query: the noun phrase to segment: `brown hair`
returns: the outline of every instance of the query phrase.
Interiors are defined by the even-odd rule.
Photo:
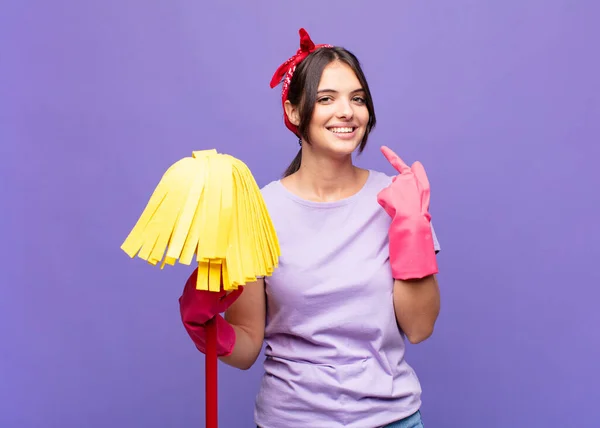
[[[365,103],[369,113],[369,118],[364,136],[359,146],[359,154],[364,150],[370,132],[376,123],[373,101],[366,78],[362,70],[360,63],[354,54],[341,47],[321,48],[308,55],[297,67],[290,82],[288,99],[292,105],[299,107],[300,122],[297,130],[304,141],[309,142],[308,131],[317,97],[318,86],[323,72],[326,66],[335,61],[339,61],[348,65],[355,73],[365,93]],[[283,177],[291,175],[300,168],[301,163],[302,147],[284,173]]]

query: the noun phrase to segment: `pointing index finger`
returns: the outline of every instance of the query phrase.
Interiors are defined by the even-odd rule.
[[[381,146],[381,150],[383,154],[393,167],[400,173],[404,173],[410,171],[410,167],[404,163],[404,161],[395,153],[389,148],[385,146]]]

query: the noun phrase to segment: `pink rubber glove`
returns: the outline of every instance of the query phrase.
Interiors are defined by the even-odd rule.
[[[438,273],[438,269],[430,223],[431,217],[429,213],[430,191],[429,182],[422,164],[416,161],[410,168],[390,149],[384,146],[380,149],[385,157],[399,173],[393,180],[390,185],[379,193],[377,198],[378,202],[393,219],[389,231],[389,242],[390,260],[393,277],[400,280],[417,279],[433,274]]]
[[[179,299],[181,318],[185,328],[194,343],[200,352],[206,354],[206,323],[214,317],[216,322],[217,334],[217,356],[229,356],[233,350],[236,339],[234,328],[219,314],[226,310],[239,296],[243,290],[243,286],[229,293],[224,291],[218,292],[212,292],[196,289],[197,275],[197,270],[195,270],[186,282],[182,296]]]

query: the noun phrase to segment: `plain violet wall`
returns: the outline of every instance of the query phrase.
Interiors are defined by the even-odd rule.
[[[119,248],[167,167],[194,151],[213,147],[246,161],[261,186],[278,177],[297,150],[297,143],[281,121],[280,88],[268,88],[273,71],[298,48],[298,29],[305,26],[316,43],[342,44],[361,59],[374,94],[379,124],[358,164],[392,173],[378,146],[392,146],[407,162],[423,161],[432,183],[432,214],[443,250],[439,257],[443,306],[434,336],[424,343],[409,347],[407,357],[423,382],[423,416],[428,428],[600,427],[599,394],[599,198],[600,61],[598,54],[600,8],[597,1],[379,1],[227,2],[110,0],[89,2],[57,1],[4,1],[0,7],[0,127],[2,210],[0,225],[3,241],[0,298],[0,426],[10,428],[153,428],[204,426],[203,358],[192,345],[180,323],[177,300],[191,268],[179,265],[160,271],[138,259],[131,261]],[[261,361],[245,373],[220,364],[220,427],[252,427],[253,402],[262,372]]]

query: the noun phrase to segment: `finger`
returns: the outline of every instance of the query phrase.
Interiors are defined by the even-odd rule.
[[[378,193],[377,197],[377,201],[382,208],[383,208],[386,213],[392,217],[394,216],[395,212],[394,206],[388,203],[388,202],[390,190],[391,189],[387,188]]]
[[[421,163],[422,162],[416,161],[418,162],[413,163],[411,169],[417,179],[421,185],[423,189],[428,189],[430,188],[430,184],[426,173],[424,167]]]
[[[430,186],[429,181],[424,168],[422,164],[417,161],[412,166],[412,170],[414,175],[416,179],[421,192],[421,206],[423,211],[426,212],[428,211],[430,203]]]
[[[381,150],[383,154],[393,167],[400,173],[410,172],[410,167],[404,163],[404,162],[399,156],[386,146],[381,146]]]
[[[221,299],[220,304],[221,307],[225,309],[227,308],[235,302],[242,292],[243,290],[243,286],[239,286],[238,289],[231,292]]]
[[[179,300],[181,302],[183,299],[188,300],[192,298],[195,295],[194,292],[196,288],[197,276],[197,269],[198,271],[197,267],[188,278],[186,281],[182,294]]]

